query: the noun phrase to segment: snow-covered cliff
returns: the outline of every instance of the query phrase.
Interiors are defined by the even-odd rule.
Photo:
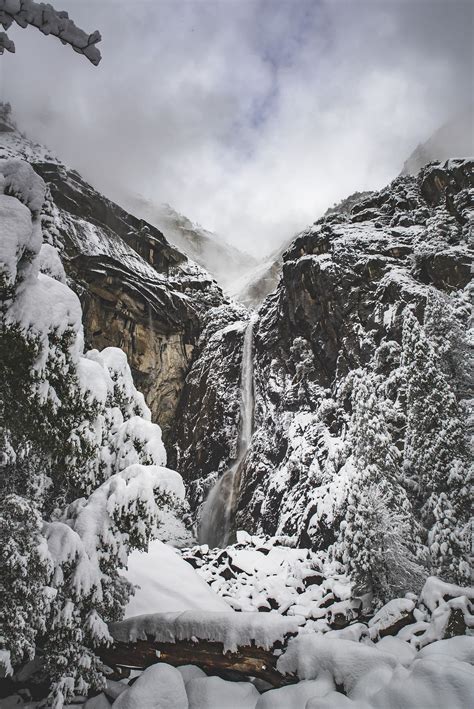
[[[462,362],[467,356],[466,331],[469,317],[474,183],[472,161],[453,160],[426,168],[416,177],[400,177],[386,188],[357,202],[349,213],[343,209],[330,214],[299,235],[284,255],[282,276],[275,292],[268,296],[260,308],[255,329],[255,431],[243,471],[236,526],[257,533],[296,535],[300,542],[321,549],[341,542],[340,525],[347,518],[352,493],[359,483],[356,458],[357,398],[355,381],[361,378],[375,390],[376,409],[369,391],[360,394],[370,409],[359,416],[382,417],[389,447],[386,453],[393,462],[392,486],[402,501],[406,495],[411,517],[421,524],[422,547],[433,543],[425,536],[439,512],[425,508],[447,493],[442,478],[457,458],[466,462],[463,434],[467,402],[473,391]],[[217,472],[223,472],[234,456],[238,424],[233,412],[238,411],[238,376],[229,383],[230,369],[220,372],[221,361],[232,361],[237,373],[242,341],[236,351],[231,343],[240,331],[228,324],[203,344],[185,386],[181,421],[193,422],[193,427],[179,426],[177,438],[180,469],[195,493],[195,505]],[[431,450],[414,413],[418,405],[434,407],[427,431],[438,432],[441,443],[437,454]],[[416,366],[427,372],[429,363],[441,384],[426,385],[424,404],[416,400],[412,383]],[[436,480],[435,459],[425,479],[414,459],[418,456],[444,456],[444,473]],[[461,433],[445,439],[442,406],[448,407]],[[193,436],[204,420],[212,436],[201,439],[198,456],[194,455]],[[208,405],[220,391],[225,397],[224,413]],[[411,347],[424,347],[425,366],[416,363]],[[457,505],[460,529],[466,522],[466,506],[459,498]],[[443,405],[431,399],[430,386],[439,387],[438,397],[447,396]],[[462,495],[463,486],[452,483],[447,494]],[[216,440],[223,442],[216,457]],[[430,490],[419,491],[426,483]]]

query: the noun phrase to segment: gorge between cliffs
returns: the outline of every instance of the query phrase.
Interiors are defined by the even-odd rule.
[[[21,135],[4,106],[0,124],[0,215],[4,221],[1,281],[3,414],[2,546],[12,600],[0,645],[0,699],[28,696],[41,703],[49,692],[59,708],[78,693],[87,707],[139,708],[142,696],[173,698],[156,709],[224,709],[229,695],[237,709],[327,709],[343,705],[313,703],[327,695],[337,702],[365,700],[364,708],[417,707],[412,697],[433,696],[442,677],[441,701],[448,707],[456,685],[461,709],[473,686],[463,675],[471,639],[473,590],[469,588],[470,470],[473,389],[471,328],[474,160],[462,157],[432,162],[411,174],[400,175],[382,190],[352,194],[290,240],[279,252],[244,275],[235,249],[226,253],[239,277],[239,289],[224,288],[157,227],[108,199],[42,146]],[[166,217],[196,244],[213,239],[168,208]],[[379,705],[369,689],[372,669],[381,675]]]

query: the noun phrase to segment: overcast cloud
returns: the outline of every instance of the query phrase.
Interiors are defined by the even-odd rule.
[[[354,191],[380,187],[395,177],[411,150],[451,116],[473,100],[473,3],[469,0],[346,0],[147,0],[53,0],[57,9],[67,9],[77,24],[87,31],[101,30],[103,62],[96,68],[53,38],[46,38],[34,29],[10,29],[18,53],[0,57],[1,100],[10,100],[20,127],[82,173],[94,185],[110,196],[123,200],[126,193],[138,193],[158,203],[165,202],[245,250],[260,253],[276,248],[295,231],[314,221],[332,203]]]

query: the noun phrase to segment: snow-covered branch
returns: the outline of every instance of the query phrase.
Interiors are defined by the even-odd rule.
[[[0,23],[7,31],[14,21],[22,28],[32,25],[46,35],[54,35],[64,44],[68,44],[77,52],[86,56],[92,64],[98,65],[101,59],[101,55],[96,45],[102,38],[98,31],[89,34],[76,26],[65,11],[59,11],[49,4],[36,2],[32,0],[0,0]],[[14,43],[5,32],[1,32],[0,37],[0,55],[5,51],[16,52]]]

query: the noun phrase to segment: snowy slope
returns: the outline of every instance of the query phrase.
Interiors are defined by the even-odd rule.
[[[191,566],[183,560],[177,551],[158,540],[151,542],[147,551],[135,551],[129,556],[126,577],[133,585],[138,587],[125,609],[125,617],[129,617],[157,612],[175,612],[195,609],[217,611],[230,611],[229,606],[199,577]]]

